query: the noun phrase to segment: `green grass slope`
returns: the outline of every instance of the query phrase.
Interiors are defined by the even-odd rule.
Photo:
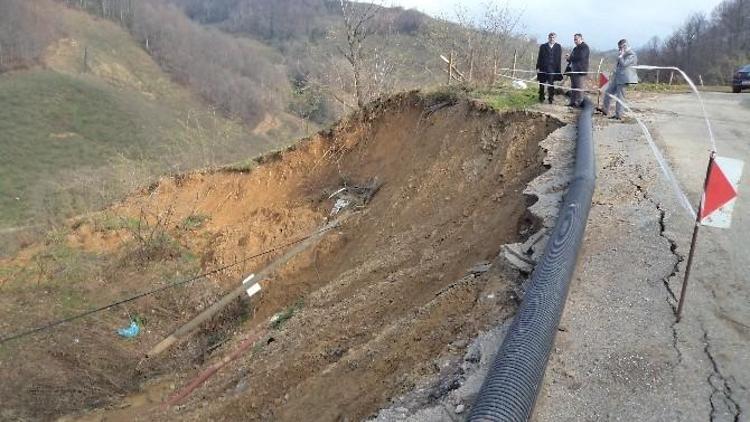
[[[65,36],[48,47],[43,66],[36,69],[0,75],[0,223],[0,229],[16,226],[43,223],[72,214],[89,211],[105,204],[159,174],[235,162],[285,144],[300,134],[301,125],[288,116],[279,116],[268,120],[263,128],[250,129],[217,113],[186,88],[174,82],[126,32],[114,23],[59,6],[56,18]]]

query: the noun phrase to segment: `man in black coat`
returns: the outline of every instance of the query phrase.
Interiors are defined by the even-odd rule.
[[[539,83],[539,101],[543,103],[544,99],[545,82],[547,85],[547,96],[549,104],[553,103],[554,93],[554,82],[564,79],[561,72],[561,62],[562,50],[560,45],[556,41],[556,34],[551,32],[548,36],[548,42],[540,45],[539,50],[536,67],[537,73],[537,79]]]
[[[573,88],[568,106],[581,107],[583,99],[583,93],[575,89],[583,89],[583,81],[589,69],[589,48],[583,40],[582,34],[578,33],[574,35],[574,42],[576,46],[569,55],[566,55],[568,65],[566,68],[566,73],[569,72],[571,79],[571,88]]]

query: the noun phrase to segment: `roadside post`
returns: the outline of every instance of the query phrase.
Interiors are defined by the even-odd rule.
[[[605,74],[601,72],[598,72],[598,86],[599,88],[597,96],[597,107],[600,107],[600,99],[602,91],[605,85],[606,86],[609,81],[609,80]]]
[[[449,66],[446,72],[448,76],[448,85],[451,85],[452,80],[455,80],[459,82],[466,82],[467,78],[458,70],[455,64],[456,63],[455,56],[452,50],[448,58],[443,55],[440,55],[441,60],[442,60]]]
[[[680,322],[685,301],[687,288],[693,261],[697,238],[700,226],[708,226],[720,228],[729,228],[731,224],[731,219],[738,192],[738,187],[742,172],[744,163],[739,160],[715,156],[716,152],[712,150],[704,183],[704,189],[692,236],[691,244],[676,317],[676,321]]]
[[[597,96],[597,103],[596,107],[598,108],[600,107],[601,87],[602,89],[601,78],[602,73],[601,72],[601,68],[604,60],[603,56],[600,60],[597,70],[598,86],[599,90]]]

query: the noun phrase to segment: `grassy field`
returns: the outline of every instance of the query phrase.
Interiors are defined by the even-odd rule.
[[[472,91],[472,95],[481,99],[497,110],[524,109],[538,103],[538,91],[532,84],[526,89],[518,89],[514,88],[508,84],[499,84],[491,88]]]
[[[158,133],[148,132],[162,113],[157,113],[156,107],[138,107],[131,101],[122,101],[117,91],[93,80],[77,79],[51,71],[38,70],[0,77],[0,101],[4,105],[0,110],[0,148],[3,152],[0,161],[0,224],[7,225],[24,223],[32,204],[29,196],[38,184],[47,180],[58,181],[67,171],[85,167],[106,167],[109,158],[122,154],[126,157],[138,157],[140,147],[154,146]]]
[[[43,67],[0,75],[0,222],[0,229],[42,223],[98,208],[158,175],[235,162],[287,144],[302,134],[303,126],[286,116],[277,117],[276,126],[262,132],[253,131],[238,122],[222,117],[184,87],[174,82],[129,35],[114,23],[61,7],[58,19],[66,36],[48,47]],[[83,61],[84,51],[87,58],[85,67]]]
[[[641,92],[672,93],[684,93],[691,92],[690,86],[686,84],[675,84],[671,85],[662,83],[661,84],[649,83],[638,83],[633,89],[634,91]],[[704,92],[720,92],[727,93],[731,92],[731,85],[721,86],[706,86],[698,86],[699,91]]]

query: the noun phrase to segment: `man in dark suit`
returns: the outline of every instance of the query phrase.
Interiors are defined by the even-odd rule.
[[[560,45],[556,41],[556,34],[551,32],[548,36],[548,42],[540,45],[539,50],[536,67],[537,73],[537,79],[539,83],[539,101],[543,103],[544,97],[545,83],[548,84],[547,89],[547,94],[548,102],[552,105],[554,96],[554,82],[564,79],[561,72],[561,62],[562,50]]]
[[[575,89],[583,89],[583,81],[589,69],[589,48],[583,40],[583,35],[577,32],[574,36],[574,42],[576,46],[566,57],[568,64],[566,68],[566,72],[570,71],[571,83],[571,88],[573,88],[568,106],[578,107],[582,106],[583,96],[582,92]]]

